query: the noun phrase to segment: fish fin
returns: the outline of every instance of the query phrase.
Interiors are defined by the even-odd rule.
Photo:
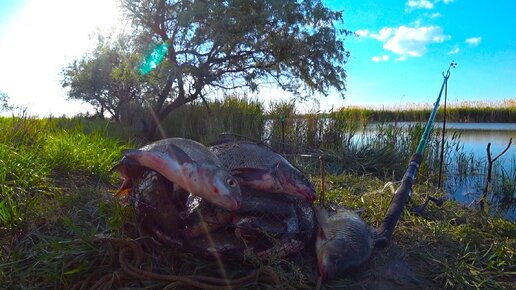
[[[182,149],[176,145],[172,144],[167,144],[167,153],[180,164],[187,163],[192,163],[194,162],[190,156]]]
[[[123,189],[119,189],[115,194],[115,197],[119,197],[126,196],[131,190],[131,188],[127,188]]]
[[[264,175],[270,173],[268,170],[255,168],[236,168],[231,171],[231,174],[235,177],[237,177],[247,181],[252,180],[258,179]]]
[[[360,214],[366,211],[366,210],[363,206],[362,208],[358,208],[353,210],[356,214]]]
[[[122,151],[123,156],[135,162],[130,164],[135,165],[139,165],[147,167],[153,169],[152,165],[160,160],[163,160],[163,153],[153,151],[149,151],[136,149],[128,149]],[[193,163],[193,161],[189,155],[185,153],[182,149],[177,146],[173,144],[168,144],[166,148],[166,153],[174,160],[179,164],[189,163]],[[143,158],[148,160],[145,162],[141,161]],[[141,164],[142,163],[147,163],[147,165]]]
[[[124,180],[122,184],[115,194],[115,197],[120,197],[125,196],[131,191],[132,187],[132,179],[128,178],[124,178]]]

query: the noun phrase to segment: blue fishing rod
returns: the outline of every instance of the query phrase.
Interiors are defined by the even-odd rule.
[[[382,245],[386,245],[389,243],[398,221],[404,208],[412,194],[412,188],[419,168],[423,160],[423,153],[432,129],[434,120],[439,107],[441,97],[444,89],[450,76],[450,69],[456,67],[456,63],[452,61],[446,73],[443,73],[444,80],[438,96],[419,143],[415,153],[412,156],[400,185],[396,191],[385,216],[377,232],[377,241]]]

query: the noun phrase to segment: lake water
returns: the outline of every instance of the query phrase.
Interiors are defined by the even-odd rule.
[[[443,185],[450,198],[464,204],[472,204],[480,198],[485,181],[485,177],[487,169],[487,145],[491,142],[491,156],[494,158],[506,148],[511,137],[513,139],[512,144],[508,151],[495,162],[493,168],[493,180],[502,175],[506,176],[504,186],[504,192],[511,194],[514,201],[516,198],[516,123],[446,123],[446,135],[450,140],[455,135],[459,138],[461,146],[458,150],[451,150],[450,154],[447,158],[448,162],[445,175],[448,177]],[[502,212],[509,220],[516,220],[516,205],[502,210]],[[413,122],[396,123],[397,126],[407,126],[414,125]],[[436,122],[433,128],[442,128],[442,123]],[[497,197],[491,197],[496,204],[500,201]],[[456,156],[461,153],[462,158]],[[501,187],[501,184],[494,184]],[[457,162],[461,160],[465,162]]]

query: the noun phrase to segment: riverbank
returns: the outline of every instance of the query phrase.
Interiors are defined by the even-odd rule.
[[[479,102],[470,102],[452,103],[447,105],[446,114],[446,120],[449,122],[466,123],[481,123],[485,122],[506,123],[516,123],[516,99],[508,99],[499,103]],[[418,122],[427,120],[433,108],[433,104],[419,105],[414,104],[404,105],[405,106],[375,108],[361,107],[344,107],[337,110],[336,113],[345,115],[348,119],[357,121],[378,122]],[[442,105],[436,116],[436,120],[443,120],[444,112],[444,108]]]
[[[118,241],[144,241],[134,229],[135,222],[131,210],[122,202],[112,197],[120,182],[119,176],[109,170],[119,158],[121,150],[140,146],[136,142],[121,138],[123,130],[100,125],[86,127],[80,121],[18,119],[0,121],[0,195],[0,284],[7,289],[20,288],[62,288],[69,289],[83,285],[90,287],[96,282],[113,287],[165,287],[172,282],[148,276],[138,276],[119,260],[124,253]],[[329,289],[347,287],[376,289],[423,288],[514,288],[514,251],[516,243],[516,223],[472,209],[465,208],[449,200],[441,209],[431,204],[422,217],[405,211],[396,229],[392,242],[388,247],[375,249],[372,257],[357,270],[349,272],[341,279],[327,282],[324,286]],[[357,171],[328,177],[326,181],[327,201],[354,209],[362,209],[361,216],[370,226],[378,227],[392,197],[391,186],[385,187],[385,181],[370,173]],[[232,278],[240,277],[256,269],[273,269],[272,280],[257,280],[246,286],[250,289],[267,287],[288,288],[315,287],[316,276],[312,249],[307,249],[290,259],[273,259],[267,262],[248,261],[244,262],[223,261],[227,275]],[[218,276],[220,272],[219,266],[215,261],[190,254],[178,253],[160,245],[144,248],[141,268],[162,274]],[[413,203],[422,204],[424,194],[444,195],[423,179],[419,179],[414,190]],[[311,175],[314,185],[319,183],[317,175]]]

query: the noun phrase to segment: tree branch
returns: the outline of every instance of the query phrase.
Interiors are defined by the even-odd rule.
[[[512,138],[510,138],[509,142],[506,148],[498,155],[491,161],[494,162],[507,151],[510,147],[512,143]]]

